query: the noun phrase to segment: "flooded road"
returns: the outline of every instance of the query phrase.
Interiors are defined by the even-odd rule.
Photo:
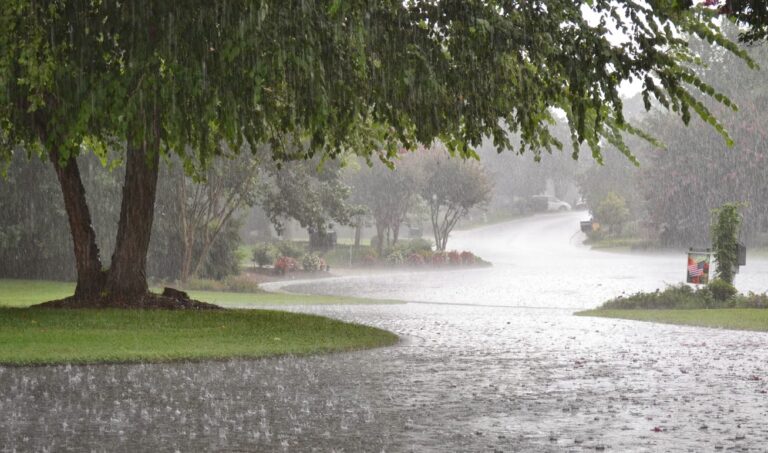
[[[291,286],[290,290],[401,299],[422,302],[396,305],[290,307],[297,311],[316,313],[384,328],[402,335],[396,347],[319,357],[156,365],[111,365],[74,367],[0,368],[0,451],[150,451],[519,451],[766,451],[768,440],[768,334],[672,326],[571,316],[574,309],[592,307],[617,294],[679,282],[684,273],[684,259],[677,255],[627,255],[593,252],[581,246],[575,232],[579,213],[534,218],[456,234],[448,247],[472,250],[495,263],[492,268],[443,272],[396,273],[374,277],[349,277]],[[766,290],[766,263],[752,259],[736,280],[741,290]]]
[[[431,272],[401,272],[372,277],[357,277],[316,282],[305,285],[291,285],[290,291],[383,298],[424,302],[525,307],[583,309],[593,308],[610,298],[639,291],[651,291],[684,282],[686,269],[686,256],[684,252],[648,253],[623,253],[594,251],[583,245],[584,235],[578,231],[578,221],[588,219],[586,211],[542,215],[453,234],[448,244],[449,249],[469,250],[494,264],[492,268]],[[749,257],[734,283],[742,291],[764,292],[768,290],[768,260]]]

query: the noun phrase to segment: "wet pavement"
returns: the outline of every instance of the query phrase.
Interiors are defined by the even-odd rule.
[[[533,218],[455,235],[456,248],[469,248],[496,263],[489,269],[394,274],[318,281],[287,288],[294,291],[355,294],[423,301],[397,305],[295,307],[289,308],[377,326],[399,333],[403,340],[395,347],[318,357],[154,365],[68,366],[0,369],[0,451],[415,451],[768,451],[768,334],[673,326],[572,316],[573,309],[597,306],[603,299],[628,290],[651,289],[679,280],[686,261],[675,255],[628,255],[592,252],[580,246],[572,232],[578,213]],[[736,279],[741,290],[758,290],[766,263],[754,259]]]

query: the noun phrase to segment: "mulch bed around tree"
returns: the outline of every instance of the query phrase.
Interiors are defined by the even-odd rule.
[[[141,309],[184,310],[221,310],[225,308],[214,304],[198,301],[190,298],[187,293],[171,288],[165,288],[162,295],[151,293],[135,298],[113,298],[103,297],[95,299],[86,299],[70,297],[43,303],[35,306],[36,308],[72,309],[95,308]]]

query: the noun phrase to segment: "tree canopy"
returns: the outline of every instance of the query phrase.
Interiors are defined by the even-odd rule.
[[[601,135],[618,141],[617,130],[633,130],[624,124],[618,88],[623,80],[641,79],[644,94],[679,112],[687,122],[691,109],[717,125],[694,95],[698,90],[728,103],[695,75],[690,66],[696,60],[681,33],[691,33],[742,53],[720,35],[707,9],[681,11],[653,1],[651,8],[632,2],[588,2],[600,19],[593,25],[583,15],[588,3],[553,0],[531,2],[481,1],[276,2],[245,0],[229,2],[132,2],[72,0],[52,3],[10,0],[2,6],[0,42],[0,121],[5,139],[13,143],[40,144],[40,121],[48,125],[47,141],[56,140],[64,158],[80,152],[84,138],[150,140],[158,133],[164,147],[188,158],[188,165],[203,164],[219,151],[218,140],[250,141],[253,147],[271,140],[276,158],[302,157],[319,151],[332,156],[348,145],[360,153],[395,152],[395,142],[430,144],[436,136],[464,156],[472,153],[465,145],[479,145],[483,135],[492,136],[500,148],[510,148],[507,131],[520,132],[521,145],[536,152],[557,142],[547,131],[553,106],[567,112],[574,138],[596,146]],[[279,146],[286,137],[296,134],[310,145],[293,156],[294,147]],[[625,35],[625,43],[612,44],[607,35],[611,26]],[[150,127],[152,110],[159,110],[161,128]]]

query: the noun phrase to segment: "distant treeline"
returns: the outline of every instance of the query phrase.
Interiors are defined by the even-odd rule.
[[[655,109],[646,114],[639,99],[628,100],[628,106],[642,112],[640,126],[655,136],[666,147],[658,148],[639,140],[632,140],[629,145],[640,161],[640,168],[636,167],[617,151],[607,152],[605,166],[595,166],[580,176],[580,187],[592,210],[612,192],[622,198],[630,213],[631,232],[646,236],[650,243],[668,247],[709,246],[711,210],[729,202],[742,202],[743,227],[741,240],[752,246],[765,246],[768,242],[768,121],[768,88],[764,70],[750,70],[743,62],[704,43],[699,42],[697,51],[709,66],[704,71],[703,78],[725,94],[739,106],[738,113],[714,101],[705,104],[723,122],[735,144],[729,148],[724,139],[709,125],[694,117],[687,128],[668,113]],[[762,69],[768,66],[768,45],[745,48]]]

